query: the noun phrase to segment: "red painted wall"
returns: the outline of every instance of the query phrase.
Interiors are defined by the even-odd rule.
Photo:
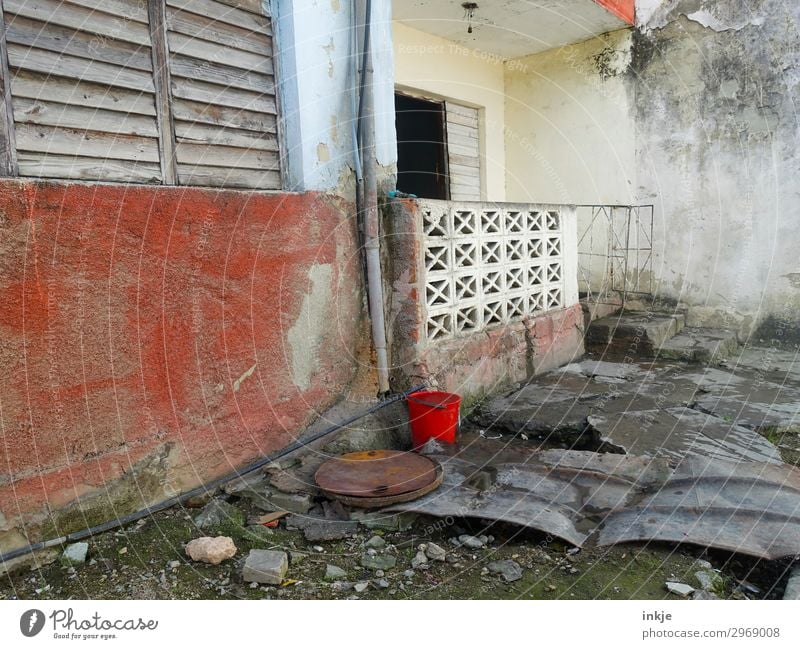
[[[630,24],[633,25],[635,21],[635,0],[594,0],[599,4],[605,8]]]
[[[0,419],[0,510],[10,526],[46,506],[55,509],[114,480],[157,449],[169,445],[170,483],[182,489],[228,471],[254,457],[282,447],[341,392],[353,377],[361,304],[358,260],[352,206],[321,194],[271,194],[184,188],[7,181],[0,182]],[[311,359],[309,381],[295,386],[297,343],[287,332],[299,322],[321,334],[316,350],[311,339],[304,344]],[[330,286],[314,286],[309,279],[309,269],[325,265]],[[317,310],[302,307],[311,289],[317,291]],[[324,322],[302,322],[311,316]]]

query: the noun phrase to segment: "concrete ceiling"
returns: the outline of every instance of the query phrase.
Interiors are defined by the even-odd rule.
[[[472,34],[467,33],[467,22],[461,0],[393,0],[393,18],[410,27],[450,40],[467,47],[494,53],[505,59],[511,59],[586,40],[593,36],[628,26],[625,22],[592,0],[476,0],[478,7],[474,13]]]

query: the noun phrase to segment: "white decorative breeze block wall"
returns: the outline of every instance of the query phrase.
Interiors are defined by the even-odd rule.
[[[417,200],[424,238],[425,331],[428,342],[476,332],[577,304],[577,220],[574,206],[551,205],[468,203],[430,200]]]

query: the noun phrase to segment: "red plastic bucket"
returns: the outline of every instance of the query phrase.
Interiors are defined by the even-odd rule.
[[[459,413],[461,397],[455,394],[436,391],[420,391],[407,396],[412,437],[412,444],[415,449],[421,447],[430,439],[435,439],[444,443],[454,444],[460,424],[460,417]]]

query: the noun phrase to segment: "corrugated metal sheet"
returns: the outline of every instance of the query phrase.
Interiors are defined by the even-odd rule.
[[[734,551],[769,560],[800,553],[800,471],[790,466],[756,462],[735,462],[690,456],[676,463],[667,459],[576,451],[547,451],[540,453],[520,445],[511,446],[481,438],[464,447],[432,455],[444,465],[445,477],[441,488],[417,501],[387,508],[387,511],[412,511],[440,517],[456,516],[505,521],[543,531],[580,547],[636,541],[682,542]],[[496,475],[490,487],[475,488],[480,475]]]

